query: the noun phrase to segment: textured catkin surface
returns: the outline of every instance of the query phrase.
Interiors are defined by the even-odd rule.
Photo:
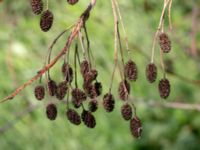
[[[137,107],[137,115],[139,116],[143,126],[142,137],[137,140],[132,137],[130,129],[130,124],[122,118],[120,110],[123,103],[118,96],[118,85],[121,80],[118,70],[114,81],[112,94],[115,95],[115,107],[112,113],[106,113],[102,104],[102,99],[98,99],[100,101],[98,109],[94,114],[96,121],[96,125],[94,129],[90,129],[85,126],[83,122],[78,126],[75,126],[68,121],[66,117],[66,107],[59,101],[58,108],[57,117],[55,121],[51,121],[46,118],[46,107],[48,102],[55,102],[54,99],[47,97],[41,102],[37,102],[33,94],[34,88],[39,82],[33,84],[25,90],[13,100],[0,105],[0,149],[11,150],[53,150],[57,149],[62,150],[110,150],[111,148],[117,150],[139,150],[148,149],[153,150],[158,149],[171,150],[195,150],[199,149],[200,130],[199,128],[200,120],[199,113],[195,111],[189,111],[160,108],[147,105],[152,100],[157,103],[179,101],[189,103],[199,103],[199,88],[172,76],[168,76],[172,87],[170,97],[166,100],[161,99],[158,92],[158,82],[162,78],[159,66],[159,52],[157,48],[156,53],[156,61],[158,69],[158,78],[153,84],[149,84],[145,76],[145,69],[149,60],[136,50],[141,49],[143,53],[150,54],[153,34],[157,26],[160,15],[162,1],[148,0],[137,0],[133,1],[120,1],[122,13],[125,23],[131,48],[131,55],[138,67],[138,78],[136,82],[130,82],[131,86],[131,94]],[[4,97],[39,71],[43,65],[45,56],[49,45],[58,34],[74,22],[85,7],[88,1],[81,1],[73,6],[65,5],[68,1],[49,1],[49,9],[54,13],[55,17],[54,24],[49,32],[45,33],[41,31],[39,24],[40,16],[34,15],[31,10],[30,4],[26,1],[8,1],[4,0],[0,4],[0,62],[1,66],[0,73],[0,97]],[[94,10],[91,14],[87,24],[91,42],[91,47],[96,61],[98,72],[98,80],[103,83],[103,88],[102,95],[108,92],[113,64],[113,18],[111,10],[110,1],[98,1]],[[188,33],[190,32],[191,24],[193,2],[185,0],[174,0],[172,11],[173,25],[176,27],[173,32],[177,36],[169,35],[173,45],[172,51],[168,55],[172,60],[175,72],[193,79],[199,79],[199,70],[194,59],[190,59],[185,53],[190,45],[190,37]],[[63,78],[62,74],[58,74],[61,70],[62,61],[61,60],[51,72],[52,79],[60,83]],[[54,57],[66,42],[67,35],[60,39],[58,43],[54,48],[52,57]],[[38,105],[31,113],[25,113],[29,104]],[[73,48],[70,56],[70,61],[73,66]],[[78,82],[83,83],[82,79],[79,75]],[[122,37],[123,39],[123,33],[121,29]],[[196,40],[199,41],[199,35]],[[9,62],[12,64],[10,68]],[[77,112],[81,115],[81,111]],[[22,117],[16,117],[22,115]]]

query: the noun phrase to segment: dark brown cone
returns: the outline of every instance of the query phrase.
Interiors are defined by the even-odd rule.
[[[153,63],[151,63],[147,65],[146,70],[146,76],[147,80],[151,83],[155,82],[155,81],[157,77],[157,68],[155,64]]]
[[[142,133],[142,125],[140,119],[136,117],[133,117],[130,121],[130,129],[133,136],[137,138],[141,138],[140,137]]]
[[[77,4],[76,3],[80,0],[67,0],[67,2],[71,5]]]
[[[53,23],[53,18],[54,20],[52,12],[48,10],[47,10],[43,12],[41,16],[40,22],[40,26],[41,30],[45,32],[49,31],[49,30],[51,27]]]
[[[130,120],[132,117],[132,107],[128,104],[124,104],[121,108],[121,113],[122,117],[126,120]]]
[[[42,100],[44,98],[45,94],[45,90],[44,86],[40,85],[39,85],[35,87],[34,94],[37,100]]]
[[[84,75],[84,84],[88,84],[86,85],[90,84],[92,84],[90,83],[96,79],[98,74],[97,70],[93,69],[91,70]]]
[[[101,94],[102,90],[102,86],[100,82],[96,82],[93,84],[88,84],[84,83],[83,87],[88,97],[90,97],[92,99],[99,96]]]
[[[41,13],[43,10],[43,4],[42,0],[31,0],[31,5],[33,13],[37,15],[41,14]]]
[[[103,100],[103,104],[104,108],[106,111],[107,112],[112,112],[114,108],[115,102],[113,95],[109,93],[108,93],[104,95]]]
[[[80,65],[81,71],[82,76],[84,77],[87,72],[89,72],[89,62],[87,60],[83,60]]]
[[[125,64],[124,72],[126,77],[131,81],[136,81],[137,79],[138,74],[137,69],[137,67],[134,61],[130,60]]]
[[[124,101],[128,99],[128,96],[130,92],[130,83],[129,85],[128,81],[124,80],[125,81],[121,81],[119,85],[118,92],[120,99]]]
[[[90,113],[91,112],[95,112],[98,108],[98,103],[96,99],[94,99],[90,101],[88,105]]]
[[[69,121],[75,125],[80,125],[81,123],[81,118],[79,114],[74,110],[72,109],[68,109],[66,113],[66,115]]]
[[[48,91],[50,96],[54,96],[55,95],[57,90],[57,86],[55,81],[50,79],[47,84]]]
[[[55,104],[48,104],[48,106],[46,108],[46,112],[47,118],[51,120],[55,120],[57,116],[57,109]]]
[[[164,78],[160,80],[159,83],[159,89],[160,97],[165,99],[169,96],[170,92],[170,83],[168,79]]]
[[[73,88],[71,95],[72,93],[72,102],[74,105],[74,106],[78,108],[79,106],[80,108],[81,103],[87,99],[85,98],[87,98],[85,93],[81,90],[77,88],[75,88],[74,90]]]
[[[62,100],[63,100],[66,94],[68,89],[67,82],[65,81],[61,82],[60,82],[57,87],[56,95],[57,99]]]
[[[73,79],[73,70],[71,66],[67,63],[63,63],[62,67],[62,71],[64,78],[65,76],[66,81],[71,83]]]
[[[171,48],[171,42],[167,34],[165,33],[161,33],[159,36],[159,42],[161,50],[165,53],[166,53],[170,52]]]
[[[95,118],[92,114],[91,112],[84,110],[83,111],[81,115],[82,120],[87,127],[90,128],[94,128],[96,126],[96,122]]]

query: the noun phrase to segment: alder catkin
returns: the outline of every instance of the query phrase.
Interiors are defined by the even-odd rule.
[[[104,95],[103,100],[103,104],[104,108],[106,111],[107,112],[112,112],[113,110],[115,105],[115,101],[113,95],[109,93],[108,93]]]
[[[169,53],[171,49],[171,42],[167,34],[165,33],[161,33],[159,36],[159,42],[161,50],[165,53]]]
[[[80,125],[81,123],[81,118],[79,114],[78,115],[78,111],[77,113],[76,111],[72,109],[68,109],[66,113],[66,115],[68,119],[72,124],[76,125]]]
[[[165,99],[169,96],[170,92],[170,83],[168,79],[164,78],[160,80],[159,83],[159,87],[158,85],[160,96],[160,97]]]
[[[73,70],[71,66],[67,63],[65,63],[67,62],[63,63],[62,67],[62,71],[63,75],[64,76],[66,81],[71,83],[73,80]]]
[[[54,96],[55,95],[57,90],[57,86],[55,81],[50,79],[47,84],[48,92],[50,96]]]
[[[155,64],[153,63],[151,63],[147,65],[146,70],[146,76],[147,80],[151,83],[155,82],[157,77],[157,68]]]
[[[55,104],[48,104],[46,108],[46,112],[47,118],[51,120],[55,120],[57,116],[57,109]]]
[[[140,119],[137,117],[133,117],[130,121],[130,129],[133,136],[137,138],[140,138],[142,131],[142,125]]]
[[[95,112],[98,108],[98,103],[96,99],[94,99],[90,101],[88,105],[89,111],[91,112]]]
[[[96,126],[96,122],[95,118],[92,114],[91,112],[84,110],[83,111],[81,115],[82,120],[87,127],[90,128],[94,128]]]
[[[121,107],[121,113],[122,117],[126,120],[130,120],[132,117],[132,107],[127,103],[125,104]]]
[[[125,81],[121,81],[118,88],[118,92],[120,99],[124,101],[128,99],[128,96],[130,92],[130,85],[127,80],[123,80]]]
[[[80,0],[67,0],[67,2],[71,5],[77,4],[76,3]]]
[[[40,85],[39,85],[35,87],[34,94],[37,100],[42,100],[44,98],[45,94],[45,90],[44,86]]]
[[[59,83],[57,87],[56,96],[58,100],[63,100],[66,94],[68,89],[67,82],[65,81],[63,81]]]
[[[49,31],[52,26],[54,17],[53,18],[53,13],[49,10],[47,10],[43,12],[41,16],[40,22],[40,26],[41,30],[45,32]]]
[[[76,88],[74,89],[73,89],[71,93],[72,97],[72,103],[75,105],[73,106],[80,107],[81,103],[86,100],[87,96],[86,95],[81,89]]]
[[[41,13],[43,10],[43,4],[42,0],[31,0],[31,5],[33,13],[37,15],[41,14]]]
[[[136,81],[137,79],[138,74],[137,69],[137,67],[134,61],[130,60],[125,64],[124,72],[125,76],[131,81]]]

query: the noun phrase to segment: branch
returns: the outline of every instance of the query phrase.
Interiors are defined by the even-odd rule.
[[[41,69],[38,73],[24,84],[18,88],[12,93],[8,96],[1,100],[0,103],[2,103],[6,101],[11,100],[24,89],[33,82],[39,78],[47,71],[54,66],[61,57],[68,51],[71,44],[76,37],[80,30],[83,26],[84,24],[87,20],[90,12],[95,5],[96,1],[97,0],[91,0],[90,4],[88,6],[84,12],[82,14],[78,20],[75,25],[72,29],[67,41],[64,47],[52,61]]]

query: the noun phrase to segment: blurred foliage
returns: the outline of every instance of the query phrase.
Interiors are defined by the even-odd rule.
[[[150,56],[153,35],[157,27],[162,7],[162,0],[131,0],[127,1],[120,1],[121,9],[132,51],[131,56],[138,65],[139,73],[139,78],[136,83],[132,83],[132,94],[135,99],[135,104],[137,108],[137,112],[143,123],[143,133],[141,139],[134,139],[131,135],[129,129],[129,123],[124,121],[121,117],[120,110],[122,103],[117,96],[117,88],[113,90],[116,96],[116,107],[113,113],[107,114],[102,107],[95,113],[97,124],[96,128],[92,130],[86,128],[83,124],[77,127],[70,124],[65,117],[65,105],[58,103],[59,111],[57,121],[51,122],[45,117],[45,107],[48,102],[52,101],[51,97],[47,97],[44,102],[37,102],[34,97],[32,92],[37,82],[28,87],[13,100],[0,105],[0,149],[28,150],[43,149],[53,150],[57,149],[62,150],[86,150],[90,149],[97,150],[138,150],[148,149],[181,150],[195,150],[200,149],[200,117],[199,112],[153,107],[146,104],[151,100],[163,103],[164,100],[160,99],[157,90],[158,79],[152,86],[145,80],[145,67],[149,60],[143,54]],[[39,21],[40,17],[33,15],[28,0],[22,0],[18,1],[4,0],[0,4],[0,62],[1,66],[0,73],[0,98],[5,97],[15,89],[36,74],[39,69],[43,66],[43,62],[50,44],[59,33],[76,21],[78,17],[87,5],[90,0],[81,0],[76,6],[69,6],[64,0],[50,1],[49,6],[55,17],[53,28],[47,33],[40,32]],[[172,40],[173,50],[166,58],[172,60],[174,71],[178,74],[184,76],[190,79],[200,79],[200,65],[199,56],[192,58],[188,53],[191,41],[190,32],[191,32],[192,10],[195,5],[200,6],[199,1],[178,0],[174,0],[172,11],[173,30],[170,34]],[[110,1],[103,1],[97,0],[97,4],[87,24],[91,41],[91,45],[99,73],[99,80],[103,82],[103,94],[108,90],[111,72],[113,65],[113,19]],[[200,95],[198,86],[191,84],[172,75],[167,75],[172,84],[171,94],[167,101],[175,101],[191,103],[199,103],[199,99]],[[59,73],[62,61],[59,61],[51,71],[52,77],[58,81],[62,79]],[[68,36],[63,36],[56,45],[54,49],[54,56],[63,46]],[[26,113],[22,118],[18,116],[30,105],[37,105],[36,109],[30,113]],[[117,72],[114,87],[119,83],[120,77]],[[157,46],[156,53],[156,61],[159,65],[159,53]],[[196,40],[200,41],[200,30],[198,30]],[[162,77],[162,71],[159,69],[159,78]],[[142,98],[145,103],[141,103],[137,98]],[[200,42],[197,43],[198,53],[200,48]],[[197,19],[200,20],[200,14]]]

